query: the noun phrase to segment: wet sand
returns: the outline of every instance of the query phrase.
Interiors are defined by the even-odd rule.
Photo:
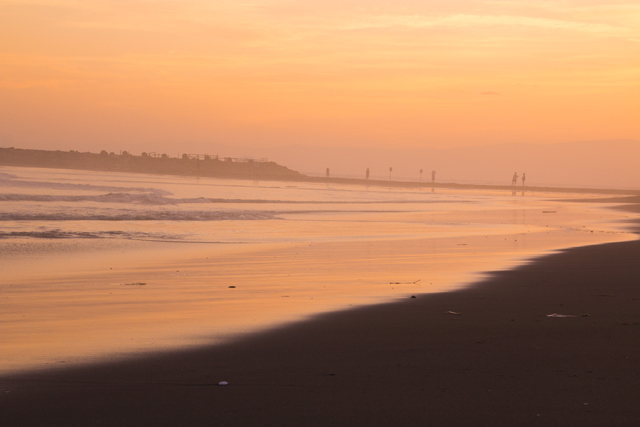
[[[46,425],[136,425],[306,425],[563,425],[637,425],[640,413],[637,397],[640,391],[640,240],[576,248],[545,256],[515,270],[496,272],[474,286],[454,292],[422,295],[397,302],[319,316],[310,320],[243,338],[233,343],[187,351],[160,354],[126,361],[3,377],[0,382],[0,421],[3,426]],[[577,315],[572,318],[548,318],[551,313]],[[218,386],[219,381],[229,381],[229,386]]]
[[[598,207],[602,206],[517,199],[481,209],[460,204],[454,209],[424,213],[306,214],[298,222],[291,213],[286,221],[247,224],[240,228],[276,231],[288,236],[304,235],[308,242],[223,245],[206,243],[137,241],[118,239],[0,239],[0,337],[0,377],[9,373],[96,363],[121,357],[217,344],[320,314],[344,310],[351,307],[384,303],[413,295],[454,290],[478,281],[484,272],[511,269],[532,258],[562,248],[635,239],[616,224],[632,216]]]

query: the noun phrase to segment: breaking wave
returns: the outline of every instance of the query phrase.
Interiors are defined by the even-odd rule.
[[[153,193],[135,194],[118,192],[99,195],[43,195],[21,194],[0,194],[0,201],[64,202],[87,202],[110,203],[130,203],[135,204],[158,205],[199,204],[290,204],[338,204],[411,204],[440,203],[436,200],[375,200],[325,201],[301,200],[297,201],[287,200],[247,199],[232,199],[199,197],[195,198],[175,198],[165,197],[157,192]]]
[[[132,203],[156,205],[176,204],[171,200],[155,193],[141,194],[119,193],[109,193],[102,195],[42,195],[20,194],[0,194],[0,201],[23,201],[46,202],[83,202],[87,201],[91,202],[112,203]]]
[[[3,174],[8,177],[0,177],[0,187],[36,188],[44,188],[64,190],[102,191],[117,192],[129,191],[149,193],[157,195],[170,195],[173,194],[165,190],[146,187],[129,187],[107,186],[88,184],[60,183],[54,182],[33,181],[15,180],[11,174]]]
[[[278,219],[273,212],[239,211],[121,211],[113,213],[83,213],[77,212],[36,213],[14,212],[0,212],[0,221],[213,221],[236,220],[265,220]]]
[[[113,238],[140,240],[179,240],[184,236],[158,233],[130,232],[120,231],[104,231],[88,232],[74,231],[49,230],[45,231],[4,232],[0,232],[0,239],[13,238],[23,238],[56,239],[90,239]]]

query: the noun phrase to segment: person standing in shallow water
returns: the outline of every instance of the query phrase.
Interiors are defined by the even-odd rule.
[[[326,168],[326,177],[328,178],[330,175],[330,168]]]
[[[366,178],[367,180],[369,179],[370,171],[370,170],[367,166],[366,173]]]
[[[434,183],[435,182],[436,172],[435,170],[432,170],[431,176],[432,178],[432,183]]]
[[[517,184],[518,176],[517,172],[514,172],[514,174],[512,178],[512,186],[515,186]]]
[[[526,173],[523,173],[522,178],[522,184],[524,188],[525,185],[526,177]]]

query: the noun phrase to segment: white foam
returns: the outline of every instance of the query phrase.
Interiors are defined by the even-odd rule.
[[[85,184],[63,183],[54,182],[34,181],[17,180],[10,178],[6,178],[4,179],[0,179],[0,187],[7,187],[30,188],[45,188],[65,190],[103,191],[118,192],[123,192],[131,191],[148,193],[152,193],[158,195],[169,195],[173,194],[165,190],[153,188],[137,187],[99,186],[101,185]]]
[[[22,201],[45,202],[87,202],[114,203],[133,203],[155,205],[160,205],[175,204],[174,200],[152,193],[143,194],[121,193],[109,193],[102,195],[44,195],[22,194],[0,194],[0,201]]]
[[[117,238],[143,240],[179,240],[184,236],[159,233],[130,232],[124,231],[106,231],[94,232],[72,231],[65,231],[57,229],[51,229],[53,230],[33,231],[0,232],[0,239],[13,238],[29,238],[52,239],[89,239],[112,238]]]
[[[126,210],[122,211],[110,211],[102,213],[96,212],[83,212],[63,211],[52,213],[3,212],[0,212],[0,221],[217,221],[240,220],[267,220],[276,219],[275,213],[263,211],[180,211],[176,210],[166,211],[139,211]]]
[[[369,201],[355,200],[327,201],[307,200],[303,201],[287,200],[247,199],[232,199],[199,197],[195,198],[171,198],[162,196],[158,192],[141,194],[135,193],[118,192],[99,195],[41,195],[13,193],[5,194],[0,194],[0,201],[54,202],[87,202],[110,203],[124,203],[158,205],[201,204],[289,204],[322,205],[333,204],[337,205],[346,204],[368,205],[373,204],[415,204],[439,203],[443,201],[423,200],[381,200]]]

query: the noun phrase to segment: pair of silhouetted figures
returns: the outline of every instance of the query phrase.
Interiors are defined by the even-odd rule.
[[[519,177],[516,171],[514,174],[512,178],[512,184],[510,185],[514,186],[518,184],[517,183]],[[525,186],[526,177],[526,173],[523,173],[522,178],[522,185]]]

